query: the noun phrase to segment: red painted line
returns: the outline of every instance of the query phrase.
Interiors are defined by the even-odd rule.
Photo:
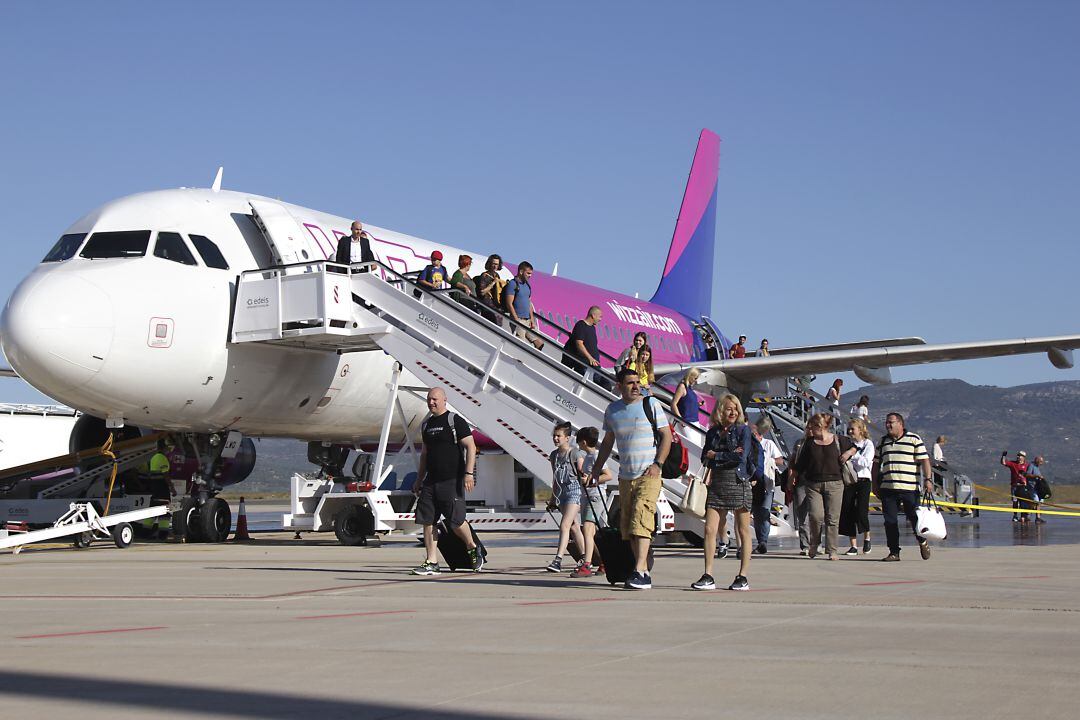
[[[925,580],[900,580],[898,581],[874,582],[860,583],[856,583],[857,586],[883,586],[892,585],[925,583]]]
[[[391,610],[389,611],[377,611],[363,612],[306,616],[300,616],[293,618],[297,620],[304,620],[327,619],[353,617],[371,616],[416,613],[416,610]]]
[[[550,605],[559,604],[566,604],[585,603],[600,602],[614,600],[614,598],[606,597],[600,598],[583,599],[565,600],[543,601],[520,602],[515,605],[524,606]]]
[[[120,628],[112,629],[45,634],[22,636],[18,636],[14,639],[42,639],[77,636],[122,633],[168,629],[167,626],[154,626],[152,627]]]
[[[361,589],[410,582],[406,577],[400,580],[377,581],[360,584],[335,586],[309,589],[276,594],[260,595],[47,595],[43,594],[13,595],[0,595],[0,600],[55,600],[60,599],[95,600],[199,600],[249,601],[277,599],[348,589]]]

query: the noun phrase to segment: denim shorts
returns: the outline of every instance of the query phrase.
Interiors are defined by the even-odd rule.
[[[581,505],[582,496],[582,489],[579,483],[576,482],[567,487],[557,487],[553,490],[556,501],[559,506],[572,503]]]

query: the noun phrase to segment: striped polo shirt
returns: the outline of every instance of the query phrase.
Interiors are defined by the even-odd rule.
[[[656,444],[652,428],[643,409],[643,402],[651,402],[656,422],[660,428],[667,426],[669,422],[662,405],[656,398],[645,396],[641,401],[629,404],[620,399],[611,403],[605,413],[603,429],[614,434],[620,462],[619,479],[633,479],[642,476],[656,458]]]
[[[907,431],[901,438],[894,439],[887,435],[882,438],[876,450],[880,459],[881,488],[902,491],[918,491],[920,461],[930,458],[921,437]]]

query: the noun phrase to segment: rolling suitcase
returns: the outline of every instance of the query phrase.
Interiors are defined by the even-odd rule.
[[[450,570],[455,571],[459,569],[472,570],[472,564],[465,544],[449,527],[444,519],[437,524],[437,547]],[[475,531],[470,525],[473,539],[486,563],[487,552],[485,547],[478,537]]]
[[[634,558],[629,542],[622,539],[618,526],[618,515],[612,513],[611,508],[607,507],[607,515],[609,523],[606,527],[598,529],[595,539],[596,546],[603,564],[606,580],[613,585],[626,582],[634,568]],[[652,571],[654,558],[652,546],[650,545],[647,561],[648,571]]]

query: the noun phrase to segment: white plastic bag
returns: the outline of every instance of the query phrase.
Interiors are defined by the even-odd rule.
[[[926,540],[941,541],[947,537],[947,529],[943,515],[932,498],[924,495],[922,504],[917,508],[917,534]]]

